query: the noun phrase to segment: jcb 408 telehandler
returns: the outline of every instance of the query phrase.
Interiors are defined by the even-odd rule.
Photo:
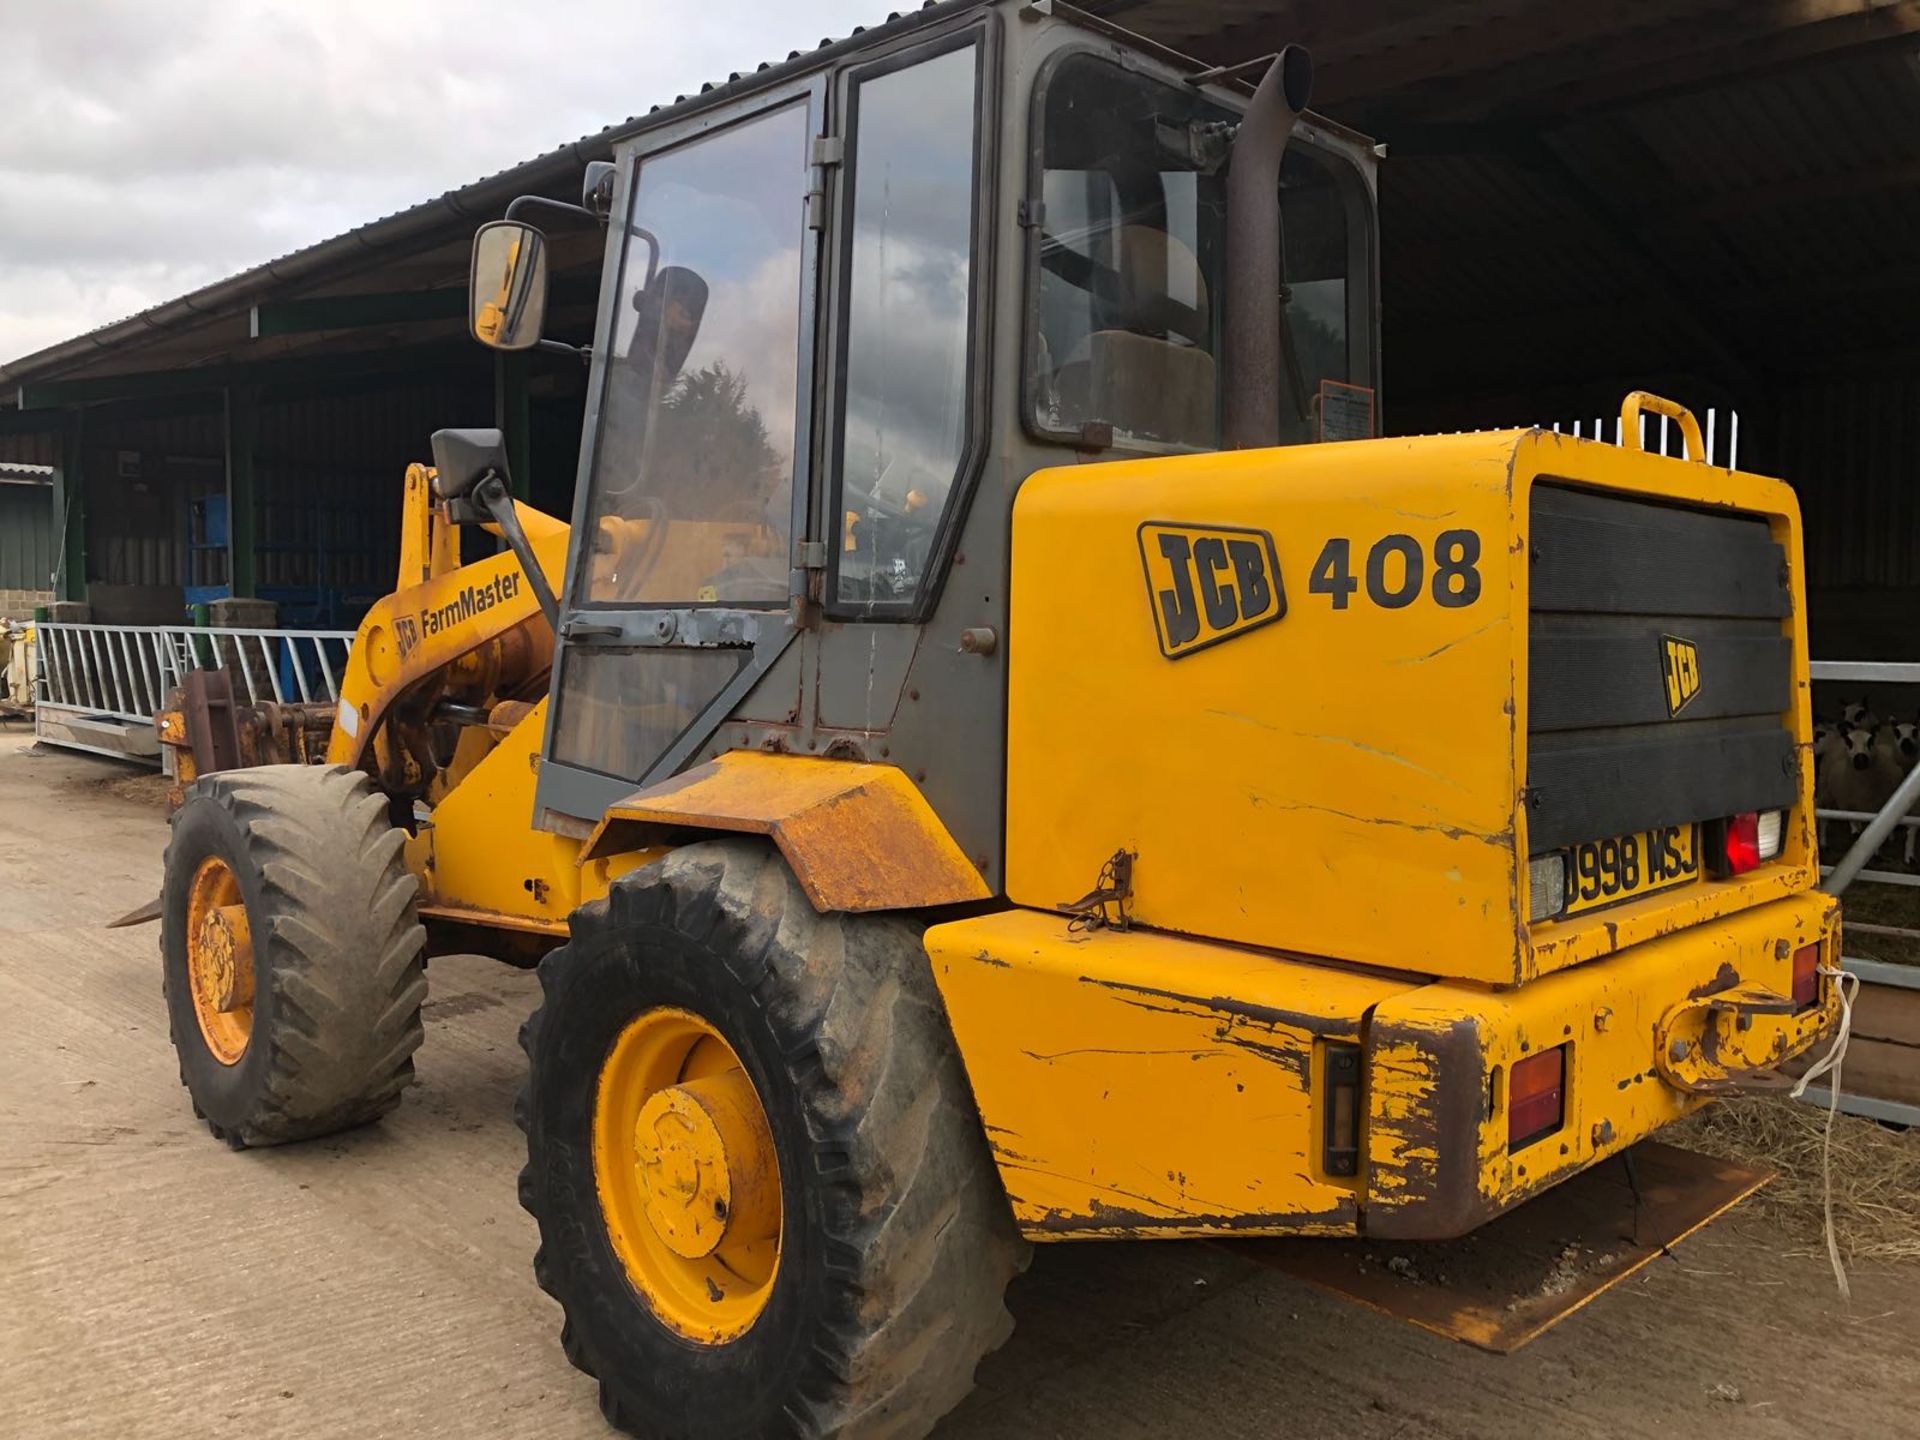
[[[444,430],[406,478],[399,583],[361,625],[331,723],[188,702],[160,720],[187,787],[166,857],[161,943],[173,1036],[196,1109],[235,1147],[301,1140],[380,1116],[409,1081],[430,954],[475,951],[538,967],[543,1002],[525,1027],[523,1202],[540,1226],[535,1275],[564,1309],[563,1343],[614,1423],[646,1436],[920,1435],[953,1405],[1011,1325],[1002,1292],[1035,1241],[1220,1236],[1456,1237],[1810,1049],[1835,1023],[1836,903],[1815,889],[1807,654],[1798,509],[1787,485],[1707,465],[1690,414],[1636,394],[1618,447],[1537,431],[1378,439],[1373,149],[1304,109],[1310,65],[1289,50],[1244,84],[1056,5],[949,0],[657,112],[589,171],[584,205],[521,201],[474,242],[472,333],[499,350],[541,346],[551,244],[521,213],[608,233],[572,522],[517,501],[498,433]],[[1679,420],[1690,458],[1645,454],[1633,444],[1643,407]],[[324,763],[228,768],[245,732]],[[491,557],[460,563],[464,526],[504,542]]]

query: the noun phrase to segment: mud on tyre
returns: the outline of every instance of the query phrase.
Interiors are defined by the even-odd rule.
[[[173,819],[163,878],[161,943],[164,995],[182,1080],[212,1132],[237,1148],[277,1144],[322,1135],[370,1121],[394,1107],[413,1074],[412,1056],[423,1038],[419,1011],[426,992],[422,955],[425,937],[416,915],[417,882],[401,862],[404,834],[391,825],[387,801],[362,774],[342,768],[287,765],[219,772],[195,781]]]
[[[529,1141],[520,1199],[540,1224],[536,1278],[564,1309],[563,1345],[574,1364],[599,1380],[601,1408],[614,1424],[640,1436],[921,1435],[971,1388],[976,1363],[1011,1333],[1003,1288],[1025,1260],[914,923],[892,917],[817,915],[771,846],[732,840],[691,845],[616,882],[607,899],[575,913],[572,942],[541,963],[543,1003],[521,1032],[531,1071],[515,1110]],[[667,1149],[615,1155],[631,1118],[677,1138],[681,1088],[702,1090],[736,1179],[757,1133],[778,1161],[770,1210],[750,1186],[733,1186],[695,1158],[674,1177]],[[646,1246],[615,1232],[635,1218],[616,1172],[631,1159],[645,1172]],[[752,1246],[773,1229],[778,1262],[768,1271]],[[743,1259],[716,1269],[731,1237]]]

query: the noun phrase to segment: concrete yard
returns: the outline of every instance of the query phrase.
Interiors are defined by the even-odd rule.
[[[472,958],[434,961],[418,1087],[385,1123],[347,1136],[271,1152],[231,1154],[194,1121],[166,1037],[153,926],[109,932],[102,923],[155,895],[167,825],[154,782],[117,763],[35,749],[18,731],[0,737],[0,1017],[0,1433],[10,1437],[605,1436],[590,1384],[559,1353],[557,1310],[530,1278],[534,1227],[514,1201],[522,1144],[508,1111],[523,1062],[514,1035],[536,992],[532,977]],[[1856,1273],[1852,1306],[1840,1302],[1822,1258],[1775,1258],[1780,1236],[1740,1215],[1707,1230],[1515,1356],[1500,1359],[1440,1341],[1210,1246],[1182,1243],[1044,1248],[1012,1294],[1017,1333],[982,1369],[979,1390],[939,1432],[944,1438],[1213,1436],[1467,1437],[1745,1435],[1895,1436],[1920,1434],[1920,1265]]]

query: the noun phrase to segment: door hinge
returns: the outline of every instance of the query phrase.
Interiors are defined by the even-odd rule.
[[[811,184],[806,196],[806,222],[809,229],[823,232],[826,226],[826,173],[829,168],[842,165],[844,157],[844,138],[836,136],[818,136],[813,139],[811,149]]]
[[[827,547],[825,541],[815,540],[810,541],[805,540],[796,542],[794,553],[794,564],[796,568],[807,570],[823,570],[827,562]]]

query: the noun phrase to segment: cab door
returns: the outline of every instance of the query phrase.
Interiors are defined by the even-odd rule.
[[[601,296],[568,577],[536,806],[551,824],[554,814],[592,821],[619,797],[681,768],[793,641],[805,577],[794,565],[796,540],[804,537],[808,505],[819,231],[809,225],[815,138],[824,126],[824,83],[816,77],[641,138],[620,153],[621,179]]]

